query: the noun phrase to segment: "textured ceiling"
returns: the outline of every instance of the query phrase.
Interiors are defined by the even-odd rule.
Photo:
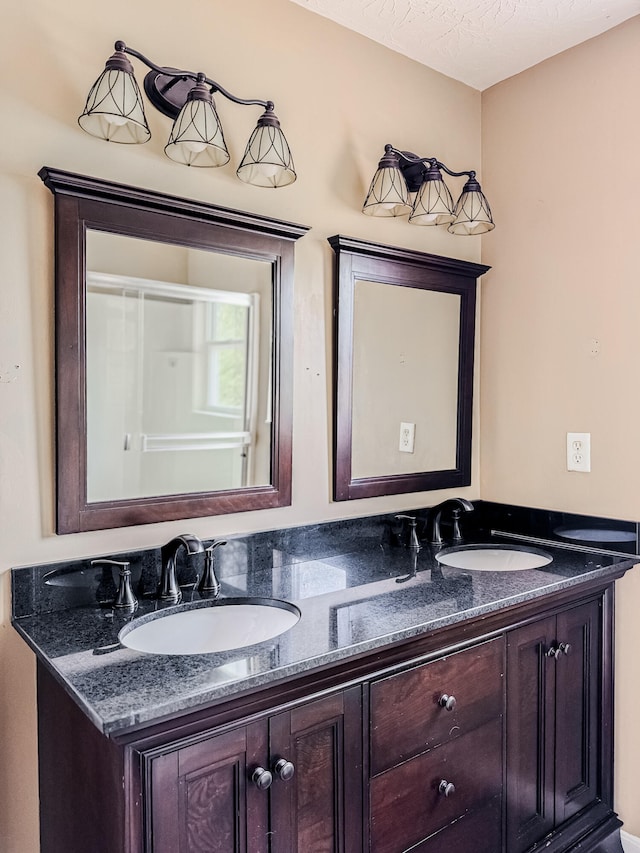
[[[308,10],[313,11],[442,73],[482,90],[547,58],[597,35],[640,13],[640,0],[291,0]]]

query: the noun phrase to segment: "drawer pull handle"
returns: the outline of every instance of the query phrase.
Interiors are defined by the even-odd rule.
[[[565,655],[569,655],[571,650],[571,644],[567,643],[560,643],[558,649],[559,647],[560,652],[564,653]]]
[[[251,780],[259,790],[266,790],[271,786],[273,779],[271,772],[259,766],[252,773]]]
[[[452,796],[455,792],[455,788],[454,784],[445,780],[441,780],[439,786],[439,793],[447,797]]]
[[[279,758],[273,765],[273,771],[277,777],[283,781],[288,781],[293,778],[295,771],[295,767],[293,763],[283,758]]]
[[[456,699],[454,695],[443,694],[438,701],[438,703],[440,706],[448,711],[453,711],[456,706]]]

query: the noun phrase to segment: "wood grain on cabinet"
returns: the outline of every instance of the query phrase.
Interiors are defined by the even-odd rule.
[[[467,734],[426,752],[374,777],[370,782],[371,850],[375,853],[401,853],[467,813],[480,808],[486,803],[501,795],[503,778],[502,716]],[[440,788],[443,781],[454,784],[455,790],[447,797]],[[501,816],[493,830],[501,837]],[[473,838],[469,838],[469,853],[472,853]]]
[[[266,755],[266,733],[263,723],[253,723],[225,733],[212,736],[188,746],[169,748],[150,760],[150,794],[148,802],[149,853],[246,853],[252,851],[267,853],[269,849],[268,792],[257,788],[250,779],[254,770],[263,763]]]
[[[547,834],[602,796],[601,779],[599,775],[602,720],[600,711],[602,638],[600,601],[592,600],[511,632],[508,636],[507,653],[507,846],[509,853],[523,853]]]
[[[502,849],[502,797],[497,797],[476,811],[462,817],[417,845],[411,848],[411,853],[499,853]]]
[[[503,713],[504,638],[500,637],[493,640],[374,682],[371,686],[371,773],[375,774],[430,748],[462,734]],[[444,695],[455,702],[453,709],[449,710],[440,703]]]
[[[272,769],[279,759],[285,758],[295,766],[295,776],[284,782],[275,774],[271,790],[272,830],[272,853],[348,853],[362,849],[362,777],[361,688],[356,687],[308,703],[272,717],[270,721],[270,764]]]

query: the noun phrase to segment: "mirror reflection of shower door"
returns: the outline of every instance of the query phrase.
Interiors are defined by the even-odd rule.
[[[258,294],[206,289],[105,274],[87,274],[87,381],[88,501],[98,501],[163,494],[231,489],[253,484],[255,479],[252,462],[257,419],[258,333]]]

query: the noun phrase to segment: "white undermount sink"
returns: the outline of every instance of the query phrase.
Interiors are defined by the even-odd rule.
[[[540,550],[515,546],[489,545],[470,545],[444,549],[436,555],[436,560],[446,566],[477,571],[516,571],[539,568],[552,562],[552,557]]]
[[[300,611],[295,605],[278,599],[258,598],[238,598],[207,602],[197,602],[135,619],[121,630],[118,638],[121,644],[130,649],[151,654],[180,655],[203,654],[233,650],[269,640],[291,629],[300,619]]]

